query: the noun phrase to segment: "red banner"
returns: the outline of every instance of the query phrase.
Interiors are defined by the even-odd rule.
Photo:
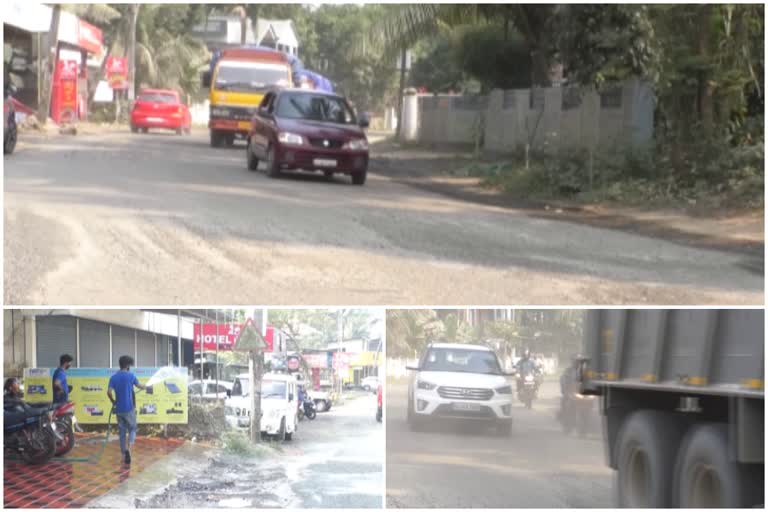
[[[128,89],[128,63],[126,57],[117,57],[111,56],[107,58],[105,69],[107,79],[112,89]]]
[[[58,60],[53,79],[53,95],[51,105],[51,116],[56,123],[74,123],[77,119],[78,99],[77,86],[78,62],[74,60]]]
[[[312,353],[308,354],[301,354],[306,363],[308,367],[312,368],[323,369],[328,367],[328,357],[326,353]]]
[[[101,53],[102,43],[102,31],[98,28],[80,19],[78,29],[78,45],[89,52],[97,55]]]

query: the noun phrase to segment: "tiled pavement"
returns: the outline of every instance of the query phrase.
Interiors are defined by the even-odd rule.
[[[78,435],[76,447],[64,458],[89,458],[89,462],[71,462],[56,458],[45,464],[35,466],[26,464],[21,461],[5,459],[4,464],[4,508],[76,508],[83,507],[91,500],[105,494],[158,460],[171,453],[184,442],[179,439],[137,438],[132,454],[132,464],[129,466],[122,463],[119,446],[116,437],[112,437],[102,453],[103,437],[90,435]]]

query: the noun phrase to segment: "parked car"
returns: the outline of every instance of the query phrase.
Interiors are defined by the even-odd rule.
[[[18,134],[17,131],[16,116],[12,98],[16,91],[16,87],[12,84],[6,82],[4,90],[4,154],[12,154],[15,148]]]
[[[326,412],[330,410],[334,402],[335,394],[332,390],[332,386],[321,383],[319,390],[311,390],[308,392],[315,404],[318,412]]]
[[[407,420],[411,430],[421,430],[428,421],[459,420],[494,426],[499,435],[511,435],[513,390],[506,377],[509,373],[504,372],[495,353],[487,347],[478,345],[445,343],[430,344],[422,356],[417,367],[407,367],[414,372],[409,380]]]
[[[173,130],[179,135],[191,133],[191,116],[188,108],[181,100],[178,91],[164,89],[142,89],[133,105],[130,123],[131,131],[147,133],[150,128],[157,128]]]
[[[261,428],[261,434],[275,437],[279,441],[291,440],[298,427],[298,398],[296,378],[292,375],[275,373],[267,373],[262,377],[261,390],[261,407],[262,411]],[[228,424],[235,428],[248,428],[250,424],[251,408],[251,396],[250,375],[242,374],[237,377],[233,385],[231,396],[225,400],[225,414]]]
[[[228,398],[231,394],[233,383],[220,380],[218,382],[214,379],[206,379],[202,381],[198,379],[190,382],[188,385],[188,394],[192,397],[201,397],[207,399],[212,399],[219,398],[223,399]]]
[[[363,378],[360,385],[366,392],[371,391],[376,392],[376,390],[379,385],[379,381],[377,376],[370,376]]]
[[[383,417],[383,399],[382,386],[383,385],[379,384],[377,390],[377,411],[376,418],[378,422],[381,422]]]
[[[246,149],[247,165],[250,170],[256,171],[260,161],[264,161],[269,177],[278,177],[283,169],[323,172],[330,179],[335,173],[350,175],[354,185],[362,185],[366,182],[369,153],[367,137],[363,129],[368,127],[369,121],[366,115],[358,120],[353,110],[344,98],[335,94],[312,90],[286,89],[268,92],[264,97],[253,118]]]

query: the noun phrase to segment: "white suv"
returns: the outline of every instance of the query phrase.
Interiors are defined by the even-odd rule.
[[[427,419],[447,418],[488,423],[494,425],[499,435],[511,435],[513,390],[506,377],[510,374],[504,372],[495,353],[486,347],[479,345],[437,343],[430,344],[420,360],[418,367],[408,367],[413,373],[409,382],[407,419],[412,430],[419,430]]]

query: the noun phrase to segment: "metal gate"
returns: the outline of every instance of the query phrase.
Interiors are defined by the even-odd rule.
[[[36,316],[37,362],[36,366],[42,368],[55,368],[59,366],[59,357],[63,354],[70,354],[74,359],[72,366],[76,366],[76,353],[77,349],[76,334],[76,318],[69,316]]]
[[[106,323],[83,319],[80,319],[79,323],[80,335],[80,367],[86,367],[102,368],[110,366],[110,350],[109,327]]]

